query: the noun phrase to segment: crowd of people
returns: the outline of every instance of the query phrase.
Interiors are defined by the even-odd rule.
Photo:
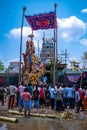
[[[0,87],[0,100],[2,103],[3,106],[6,101],[8,109],[13,109],[17,106],[20,112],[24,109],[24,114],[26,118],[26,113],[28,109],[28,117],[30,117],[30,112],[33,107],[36,109],[41,108],[49,108],[53,110],[59,111],[63,111],[68,108],[71,109],[75,109],[76,112],[83,111],[85,110],[85,105],[87,101],[85,100],[86,101],[85,104],[83,99],[87,97],[87,87],[86,87],[83,89],[80,87],[69,85],[63,84],[58,84],[54,86],[53,84],[47,85],[48,84],[44,85],[43,84],[39,85],[33,86],[31,84],[25,85],[22,82],[20,85],[16,86],[13,83],[8,86],[9,87],[2,88],[4,87]]]

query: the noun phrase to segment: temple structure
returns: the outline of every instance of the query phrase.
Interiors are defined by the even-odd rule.
[[[46,64],[51,63],[51,59],[53,59],[54,55],[54,43],[52,39],[53,38],[48,38],[44,39],[43,37],[43,42],[41,51],[40,55],[41,61],[45,63]]]

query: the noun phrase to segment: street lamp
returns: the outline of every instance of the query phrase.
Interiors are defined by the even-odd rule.
[[[21,83],[22,74],[21,70],[22,58],[22,38],[23,26],[24,20],[24,16],[26,9],[26,7],[23,7],[22,22],[21,27],[21,33],[20,46],[20,56],[19,69],[19,83]]]

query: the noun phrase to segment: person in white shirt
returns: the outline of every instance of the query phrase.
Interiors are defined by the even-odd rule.
[[[80,95],[78,91],[78,88],[76,88],[75,95],[75,100],[76,112],[77,114],[80,110]]]
[[[8,105],[8,110],[11,106],[11,109],[13,109],[14,99],[15,92],[16,90],[16,86],[12,83],[9,87],[9,91],[10,95]]]
[[[73,88],[71,85],[68,85],[67,90],[67,97],[69,108],[69,109],[73,109],[73,97],[74,93]]]

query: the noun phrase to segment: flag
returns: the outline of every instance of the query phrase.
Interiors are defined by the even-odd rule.
[[[25,16],[25,17],[27,21],[30,25],[30,26],[32,29],[33,30],[45,29],[54,28],[56,27],[56,16],[55,12],[48,12],[50,13],[36,15],[32,16]]]

